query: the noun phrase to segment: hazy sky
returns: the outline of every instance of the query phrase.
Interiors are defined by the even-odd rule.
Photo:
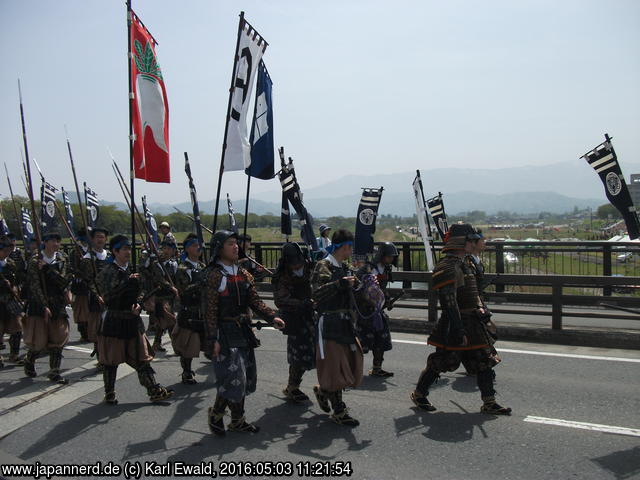
[[[155,185],[137,181],[137,193],[147,193],[151,200],[169,203],[189,200],[182,154],[188,150],[200,199],[211,199],[215,193],[239,12],[244,8],[247,18],[270,43],[264,58],[274,82],[275,138],[295,160],[303,190],[346,174],[389,173],[444,167],[503,167],[575,160],[601,140],[605,131],[611,134],[621,161],[640,161],[640,1],[510,1],[277,1],[133,0],[133,7],[159,42],[158,56],[167,87],[170,107],[172,185]],[[0,153],[13,173],[14,189],[22,191],[19,175],[20,141],[17,77],[22,81],[30,150],[52,182],[72,189],[63,125],[67,124],[81,181],[86,180],[103,199],[122,200],[105,151],[109,145],[122,167],[128,166],[128,115],[125,5],[122,0],[0,0]],[[231,191],[233,198],[244,197],[245,175],[237,171],[224,175],[223,192]],[[279,190],[277,182],[254,180],[255,192]],[[7,193],[6,182],[1,181],[0,192]]]

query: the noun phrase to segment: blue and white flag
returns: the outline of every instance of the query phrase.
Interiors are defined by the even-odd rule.
[[[354,260],[366,260],[367,255],[372,254],[374,246],[374,236],[376,229],[376,220],[383,190],[383,186],[378,189],[374,188],[364,188],[357,212],[355,234],[355,239],[353,253]]]
[[[61,188],[67,223],[72,232],[75,231],[74,224],[74,218],[73,213],[70,202],[68,192],[65,191],[63,187]]]
[[[250,138],[251,150],[250,156],[251,158],[251,164],[245,169],[245,173],[250,176],[266,180],[274,178],[275,174],[274,164],[275,160],[274,149],[273,115],[272,92],[272,82],[263,60],[259,64],[254,117]]]

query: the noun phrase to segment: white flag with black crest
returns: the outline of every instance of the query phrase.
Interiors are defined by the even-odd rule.
[[[266,42],[250,24],[241,16],[239,37],[236,55],[234,78],[231,88],[231,101],[229,115],[227,119],[227,135],[225,140],[224,165],[224,171],[232,171],[245,170],[251,163],[251,147],[249,139],[247,117],[253,85],[261,58],[267,46]]]

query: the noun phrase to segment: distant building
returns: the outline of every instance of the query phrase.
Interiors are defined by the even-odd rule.
[[[631,174],[630,181],[628,186],[632,200],[634,205],[640,209],[640,174]]]

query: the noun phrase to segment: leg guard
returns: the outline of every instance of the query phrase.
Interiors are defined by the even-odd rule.
[[[154,371],[149,363],[144,363],[138,367],[137,371],[140,384],[146,388],[150,399],[153,402],[163,401],[171,397],[174,391],[167,389],[156,382]]]
[[[369,371],[369,375],[373,376],[384,377],[390,377],[394,375],[392,372],[389,372],[382,369],[382,364],[384,360],[384,351],[380,349],[373,349],[373,368]]]
[[[429,366],[423,370],[419,378],[416,388],[416,392],[426,397],[429,393],[429,388],[439,377],[439,373],[434,369]]]
[[[14,362],[20,362],[19,353],[20,345],[22,336],[22,332],[16,332],[18,333],[11,334],[9,338],[10,352],[9,361]]]
[[[192,358],[186,358],[180,357],[181,366],[183,370],[182,375],[182,384],[196,384],[195,374],[192,369]]]
[[[492,369],[487,369],[481,371],[477,373],[477,384],[483,398],[488,397],[494,397],[496,393],[493,387],[493,383],[494,377]]]
[[[245,401],[244,398],[239,402],[230,402],[229,405],[231,413],[232,421],[229,423],[228,428],[230,431],[243,432],[256,433],[259,431],[259,427],[250,423],[246,422],[244,414],[244,405]]]
[[[289,366],[289,372],[288,385],[283,391],[284,395],[290,400],[295,403],[302,403],[308,401],[309,397],[300,390],[299,387],[305,370],[295,366]]]
[[[333,408],[333,413],[330,418],[337,424],[342,425],[354,427],[359,425],[359,421],[352,417],[348,414],[348,410],[345,404],[342,399],[342,390],[331,392],[328,396]]]
[[[166,350],[162,345],[162,338],[164,330],[158,326],[156,329],[156,333],[154,339],[153,345],[152,346],[154,351],[159,352],[165,352]]]
[[[36,377],[37,375],[35,368],[35,362],[38,356],[38,352],[32,350],[28,350],[24,360],[24,371],[26,376],[31,377]]]
[[[77,326],[79,332],[81,336],[81,340],[85,341],[88,339],[87,336],[88,324],[86,323],[78,323]]]
[[[117,404],[115,393],[115,385],[117,374],[117,366],[112,366],[108,365],[103,367],[103,376],[105,395],[105,402],[109,404]]]
[[[48,374],[48,377],[50,381],[63,384],[67,384],[67,380],[63,378],[60,374],[60,369],[63,356],[62,355],[62,348],[53,348],[49,350],[50,370]]]
[[[223,422],[223,418],[228,404],[228,401],[224,398],[218,395],[216,399],[213,407],[209,407],[208,412],[208,423],[211,431],[215,434],[221,436],[225,435],[225,427]]]

